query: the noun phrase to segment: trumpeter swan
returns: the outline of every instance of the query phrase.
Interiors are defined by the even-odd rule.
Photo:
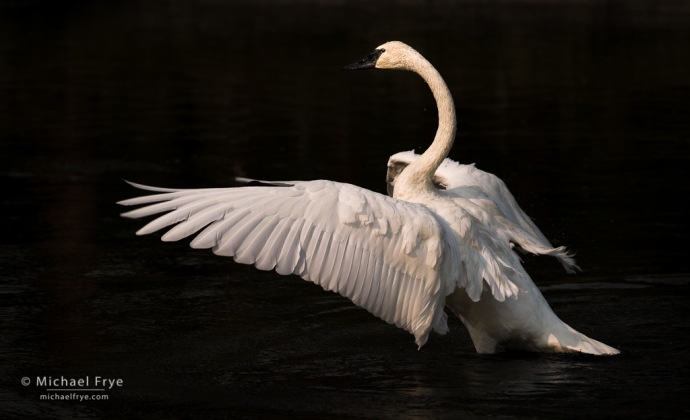
[[[494,353],[499,343],[509,348],[550,352],[580,352],[594,354],[618,354],[618,350],[583,335],[566,325],[555,315],[523,267],[512,246],[516,245],[526,252],[556,256],[571,273],[578,266],[562,247],[554,248],[520,208],[500,178],[469,165],[461,165],[446,158],[454,142],[457,125],[452,95],[437,70],[414,49],[396,40],[382,45],[366,58],[343,69],[348,70],[371,69],[401,69],[417,73],[429,84],[438,105],[439,125],[433,144],[420,156],[408,151],[391,156],[388,165],[389,197],[352,185],[324,180],[301,182],[281,182],[279,186],[177,190],[131,184],[138,188],[161,193],[120,201],[122,205],[154,204],[122,214],[126,217],[137,218],[169,211],[138,230],[137,235],[147,234],[171,225],[178,224],[161,237],[163,241],[177,241],[202,230],[191,243],[192,248],[212,248],[215,255],[232,256],[238,263],[253,264],[261,270],[276,270],[280,275],[294,274],[343,295],[380,318],[412,333],[420,349],[432,329],[444,335],[447,330],[446,306],[464,322],[479,353]]]

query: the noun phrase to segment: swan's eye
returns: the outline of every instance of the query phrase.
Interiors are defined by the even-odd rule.
[[[377,60],[385,51],[385,49],[378,49],[373,52],[367,56],[367,58],[360,60],[360,63],[364,63],[373,60]]]

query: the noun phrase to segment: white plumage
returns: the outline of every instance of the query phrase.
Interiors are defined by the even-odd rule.
[[[501,222],[500,230],[507,233],[509,231],[520,237],[519,243],[524,250],[536,254],[550,255],[557,258],[562,264],[567,272],[573,274],[579,269],[571,255],[566,252],[565,247],[554,248],[534,223],[521,209],[503,181],[494,175],[477,169],[474,164],[462,165],[450,159],[446,158],[436,171],[433,177],[434,184],[456,197],[467,199],[464,206],[466,210],[472,212],[476,217],[482,218],[482,212],[488,212]],[[389,194],[393,195],[395,183],[398,174],[411,163],[417,160],[420,156],[411,151],[397,153],[389,158],[387,180]]]
[[[137,231],[140,236],[177,224],[161,238],[165,241],[177,241],[199,232],[190,245],[194,248],[211,248],[215,254],[234,257],[235,261],[284,274],[294,274],[343,295],[380,318],[412,333],[421,348],[432,329],[442,334],[447,331],[445,305],[458,316],[468,328],[478,352],[493,353],[499,343],[514,348],[542,351],[580,351],[595,354],[614,354],[618,351],[576,332],[556,317],[522,266],[513,248],[514,243],[527,252],[556,256],[570,273],[578,267],[563,247],[554,248],[525,214],[500,179],[473,167],[445,159],[454,141],[456,121],[453,100],[441,76],[419,53],[401,42],[388,42],[362,61],[345,68],[349,70],[368,68],[408,69],[421,75],[430,86],[439,106],[439,128],[432,146],[421,156],[406,151],[392,156],[388,165],[389,197],[348,184],[322,180],[303,182],[283,181],[269,187],[175,190],[131,184],[138,188],[161,193],[125,200],[120,205],[149,205],[123,214],[124,217],[136,218],[167,212]]]
[[[460,276],[460,258],[453,234],[445,222],[423,205],[401,201],[348,184],[321,180],[297,183],[289,187],[256,187],[192,190],[170,190],[166,193],[121,201],[123,205],[159,203],[123,214],[124,217],[137,218],[168,211],[169,213],[152,221],[136,233],[142,236],[179,222],[162,237],[162,241],[178,241],[203,229],[190,244],[194,248],[212,248],[215,255],[234,256],[237,262],[256,265],[261,270],[275,270],[281,274],[296,274],[329,290],[340,293],[379,317],[413,333],[419,346],[423,345],[431,328],[441,333],[447,330],[443,309],[446,295],[465,284]],[[131,184],[139,188],[152,189],[143,185]],[[481,283],[481,277],[474,280]]]

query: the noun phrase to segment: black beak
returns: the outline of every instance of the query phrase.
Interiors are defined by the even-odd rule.
[[[374,69],[377,61],[379,58],[385,51],[384,49],[377,49],[365,58],[349,65],[346,66],[342,69],[348,71],[355,70],[361,70]]]

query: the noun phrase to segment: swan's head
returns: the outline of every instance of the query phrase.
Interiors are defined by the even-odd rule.
[[[415,64],[423,59],[419,53],[408,45],[398,41],[390,41],[378,47],[370,54],[366,57],[356,62],[344,67],[343,70],[389,69],[408,70],[414,71]]]

